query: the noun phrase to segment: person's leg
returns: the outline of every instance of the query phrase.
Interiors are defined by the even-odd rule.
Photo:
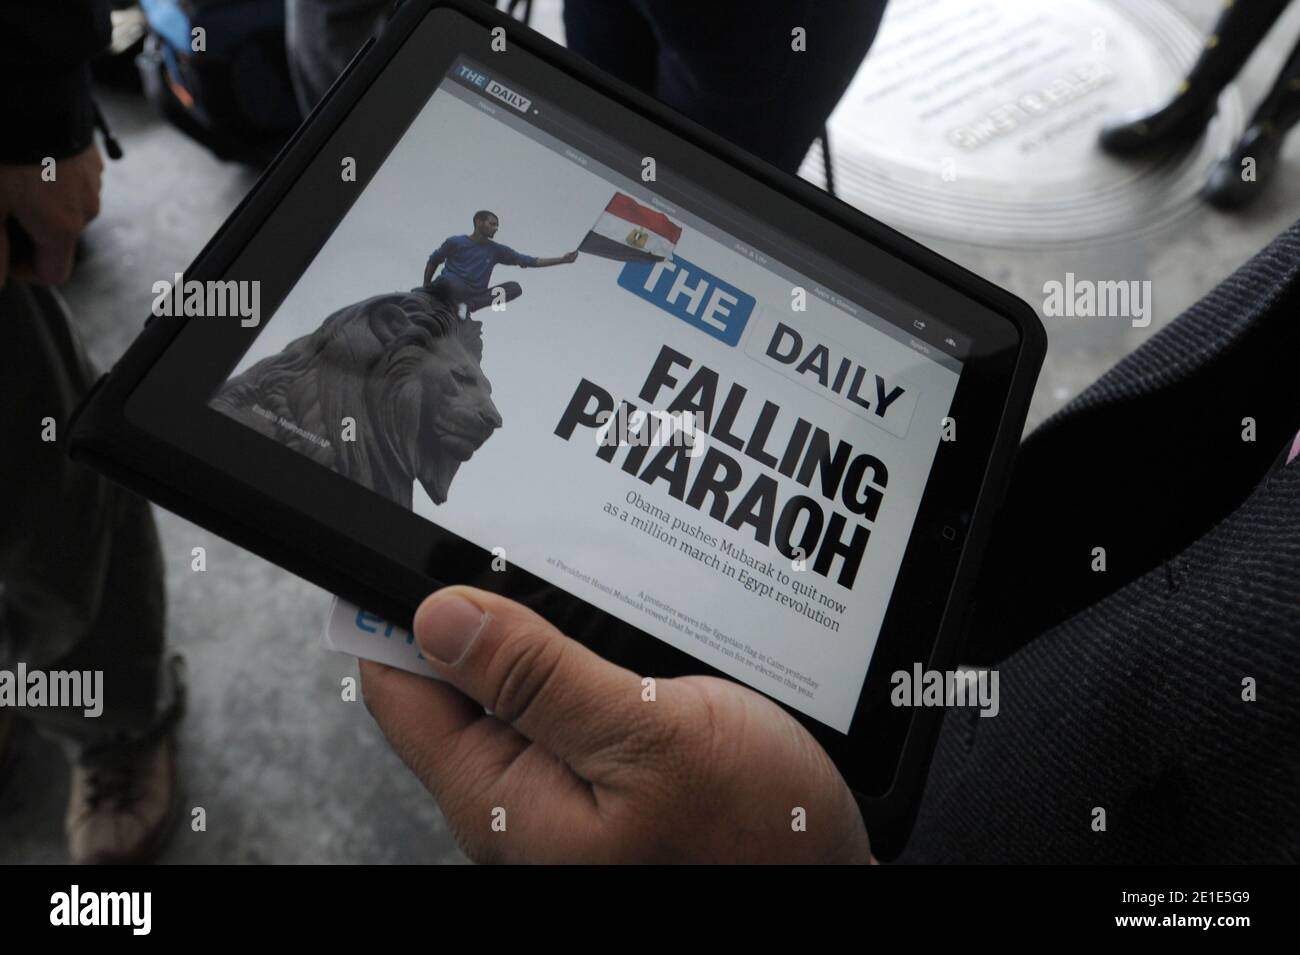
[[[522,289],[518,282],[509,281],[485,289],[475,290],[471,289],[467,286],[462,286],[464,290],[457,301],[463,303],[469,313],[491,306],[499,302],[503,304],[519,297],[522,293]]]
[[[1300,39],[1298,39],[1273,86],[1255,112],[1250,125],[1255,126],[1267,124],[1279,133],[1285,134],[1300,121]]]
[[[522,289],[519,283],[512,281],[501,283],[485,289],[475,289],[459,279],[441,274],[429,287],[431,292],[455,311],[459,311],[458,307],[463,305],[468,313],[490,306],[499,301],[506,302],[514,300],[522,294]]]
[[[1260,104],[1243,134],[1230,152],[1218,162],[1208,178],[1203,194],[1207,201],[1221,209],[1236,209],[1244,206],[1261,193],[1272,180],[1276,171],[1280,152],[1288,133],[1300,119],[1300,40],[1298,40],[1269,93]]]
[[[300,108],[305,116],[314,107],[366,40],[377,33],[393,5],[392,0],[286,0],[286,43],[291,77]]]
[[[656,0],[634,0],[659,40],[654,96],[724,138],[787,171],[794,173],[851,81],[873,41],[885,8],[884,0],[859,0],[853,3],[828,3],[823,0],[800,0],[781,5],[780,15],[758,11],[746,0],[715,0],[699,6]]]
[[[432,294],[451,305],[452,292],[445,276],[437,276],[426,287]]]
[[[503,304],[514,300],[522,295],[522,289],[519,283],[512,281],[508,281],[473,294],[465,300],[471,312],[493,305],[499,302]]]
[[[1154,149],[1188,143],[1198,138],[1215,112],[1219,94],[1234,77],[1288,5],[1291,0],[1229,0],[1196,63],[1173,97],[1157,109],[1120,117],[1105,125],[1100,135],[1101,147],[1114,155],[1132,156]]]
[[[429,286],[430,292],[454,310],[474,294],[474,290],[461,280],[448,275],[444,274],[438,276]]]
[[[286,28],[286,48],[292,81],[299,106],[304,116],[321,100],[328,89],[368,39],[378,35],[396,5],[395,0],[285,0]],[[495,6],[494,0],[484,1]]]
[[[5,667],[102,672],[102,714],[88,719],[80,707],[28,707],[20,712],[63,741],[76,764],[71,812],[69,834],[75,859],[134,857],[141,844],[154,841],[175,792],[163,778],[133,793],[131,828],[121,828],[120,819],[106,818],[91,778],[104,763],[159,766],[159,744],[179,709],[179,691],[164,660],[162,561],[149,505],[96,474],[71,462],[65,454],[68,418],[95,378],[71,330],[59,299],[49,290],[11,280],[0,293],[0,384],[5,412],[0,418],[0,442],[7,454],[0,471],[0,629]]]
[[[656,65],[659,54],[659,45],[650,22],[639,12],[633,0],[565,0],[563,12],[567,47],[604,71],[645,92],[654,94]]]

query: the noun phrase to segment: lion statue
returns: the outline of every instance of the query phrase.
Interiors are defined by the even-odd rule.
[[[211,400],[215,409],[410,509],[417,479],[435,504],[445,503],[454,474],[503,422],[490,396],[493,388],[481,369],[482,326],[480,321],[459,318],[425,289],[379,295],[337,310],[316,329],[229,380]]]

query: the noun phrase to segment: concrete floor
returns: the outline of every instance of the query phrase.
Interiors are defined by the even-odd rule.
[[[206,809],[207,832],[197,833],[182,825],[162,859],[169,862],[463,862],[437,808],[389,749],[361,703],[341,700],[340,680],[356,673],[353,662],[316,646],[330,598],[323,591],[169,513],[157,513],[168,564],[171,642],[188,660],[191,709],[180,731],[184,805]],[[106,171],[101,217],[86,232],[84,258],[65,293],[93,358],[105,369],[124,351],[148,313],[153,280],[183,269],[255,180],[251,171],[219,161],[164,123],[137,99],[106,93],[100,101],[128,155]],[[1168,233],[1118,247],[1024,252],[931,242],[938,250],[1036,304],[1044,281],[1066,272],[1102,273],[1107,261],[1143,262],[1157,290],[1155,323],[1147,330],[1123,323],[1050,321],[1051,351],[1033,406],[1033,421],[1042,419],[1224,277],[1300,214],[1300,135],[1287,149],[1288,169],[1267,202],[1236,218],[1203,209]],[[69,777],[57,748],[28,732],[20,735],[11,777],[0,793],[0,862],[62,862],[61,820]],[[1246,102],[1255,102],[1300,29],[1300,7],[1273,34],[1243,79]],[[1206,31],[1220,8],[1217,0],[1176,0],[1176,7]],[[538,26],[559,35],[559,0],[538,3]],[[190,571],[191,547],[207,548],[207,573]]]

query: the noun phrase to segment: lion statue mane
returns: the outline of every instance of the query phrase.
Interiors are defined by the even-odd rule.
[[[457,469],[503,424],[491,397],[492,386],[482,371],[482,322],[459,318],[425,289],[379,295],[338,309],[315,331],[296,340],[228,381],[211,400],[215,409],[410,509],[414,482],[418,480],[436,505],[444,502]]]

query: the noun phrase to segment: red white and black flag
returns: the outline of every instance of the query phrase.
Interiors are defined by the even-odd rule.
[[[660,212],[655,211],[620,192],[614,195],[597,221],[578,247],[578,251],[620,261],[636,261],[655,262],[671,258],[674,248],[682,233],[682,227]]]

